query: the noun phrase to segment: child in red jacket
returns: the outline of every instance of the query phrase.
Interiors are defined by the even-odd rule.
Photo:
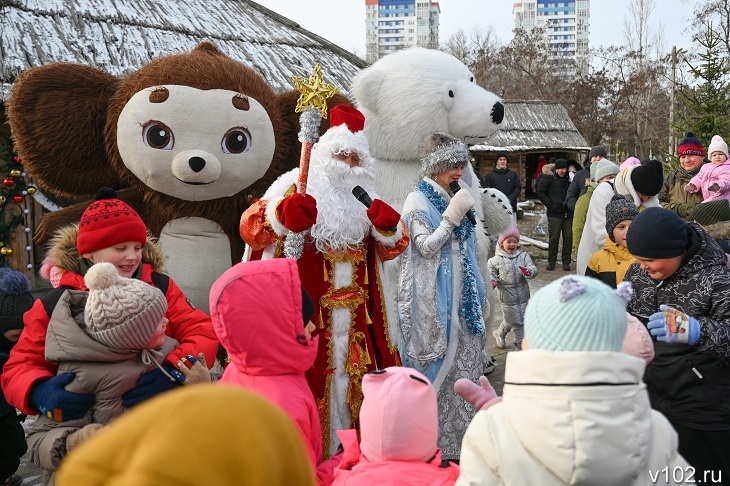
[[[46,333],[53,307],[66,289],[87,290],[84,280],[85,273],[95,263],[103,261],[114,264],[120,276],[139,279],[164,291],[168,307],[166,315],[169,323],[165,333],[181,344],[167,357],[165,365],[170,372],[184,356],[203,353],[208,363],[214,363],[218,344],[209,318],[204,312],[194,309],[173,280],[161,273],[163,257],[161,251],[154,242],[148,240],[147,228],[137,213],[127,204],[116,198],[116,192],[104,187],[82,215],[79,226],[71,226],[59,229],[54,236],[45,264],[52,267],[48,274],[53,275],[56,288],[39,300],[24,316],[24,329],[5,366],[2,376],[2,386],[9,404],[30,415],[40,413],[65,420],[82,418],[95,401],[94,395],[70,393],[64,387],[75,378],[73,373],[66,373],[56,376],[57,364],[45,360],[45,347]],[[178,381],[172,381],[158,367],[140,377],[137,386],[124,395],[124,405],[127,409],[150,397],[179,385]]]

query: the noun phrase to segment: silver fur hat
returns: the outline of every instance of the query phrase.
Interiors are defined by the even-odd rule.
[[[462,141],[444,132],[435,132],[424,137],[421,142],[419,149],[419,153],[421,157],[421,165],[420,178],[445,172],[459,166],[464,166],[470,162],[470,155],[468,150]]]

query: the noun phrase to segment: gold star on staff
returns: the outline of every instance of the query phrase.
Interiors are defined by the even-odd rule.
[[[305,108],[314,107],[320,109],[323,119],[327,119],[327,105],[326,100],[336,94],[339,90],[336,86],[326,83],[324,80],[319,63],[317,63],[308,78],[300,76],[291,76],[292,82],[296,88],[301,94],[297,102],[295,112],[302,112]]]

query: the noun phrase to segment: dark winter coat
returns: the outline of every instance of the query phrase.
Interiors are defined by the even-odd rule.
[[[654,280],[636,263],[631,266],[624,280],[633,282],[634,292],[627,310],[646,324],[649,316],[658,311],[661,303],[675,308],[699,320],[701,328],[700,337],[695,345],[655,341],[655,358],[647,367],[644,377],[653,407],[663,413],[670,421],[701,430],[730,430],[730,289],[730,270],[726,266],[726,255],[713,239],[697,224],[691,223],[690,247],[681,267],[670,277],[662,281]]]
[[[536,192],[538,197],[545,206],[548,217],[565,218],[571,218],[573,214],[572,209],[569,209],[566,201],[567,193],[570,182],[567,171],[564,177],[559,177],[555,172],[553,164],[548,164],[543,171],[543,175],[539,179]]]
[[[579,197],[586,193],[589,186],[588,182],[590,181],[590,166],[577,172],[570,184],[566,198],[568,206],[571,210],[574,210],[577,201]]]
[[[500,169],[495,167],[491,172],[487,174],[482,182],[483,187],[496,189],[500,191],[508,197],[512,206],[513,211],[517,209],[517,201],[522,190],[522,185],[519,177],[517,173],[508,168]]]
[[[690,173],[681,168],[675,170],[666,176],[661,190],[658,195],[661,206],[674,212],[684,219],[689,219],[692,212],[696,206],[702,202],[702,192],[690,193],[683,190],[693,176],[697,174],[702,166],[698,168]]]

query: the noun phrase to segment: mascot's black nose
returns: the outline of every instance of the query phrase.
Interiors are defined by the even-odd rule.
[[[503,120],[504,116],[504,107],[502,103],[498,102],[494,104],[494,105],[491,111],[491,117],[492,121],[496,124],[500,124]]]
[[[195,156],[196,157],[191,157],[189,160],[189,165],[192,170],[196,173],[202,171],[205,166],[205,161],[203,158]]]

